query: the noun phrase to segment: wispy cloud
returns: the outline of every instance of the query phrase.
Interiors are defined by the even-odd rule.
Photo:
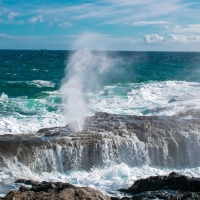
[[[18,36],[7,34],[1,33],[0,36],[0,38],[15,39],[25,39],[29,40],[34,39],[42,39],[45,37],[43,36]]]
[[[31,23],[42,22],[44,21],[42,15],[38,15],[38,16],[33,17],[29,20]]]
[[[14,17],[19,16],[19,13],[15,12],[11,12],[7,14],[9,15],[7,16],[9,20],[13,20]]]
[[[25,29],[21,29],[22,35],[33,35],[34,32],[32,23],[36,29],[36,26],[43,22],[44,26],[38,26],[37,29],[38,34],[48,36],[55,39],[49,39],[49,42],[56,43],[58,39],[62,45],[63,40],[57,35],[64,35],[66,28],[70,29],[70,33],[74,35],[80,34],[88,31],[88,30],[93,32],[97,30],[103,35],[99,36],[101,43],[105,45],[109,44],[121,48],[127,49],[128,44],[130,48],[142,46],[142,43],[150,44],[152,45],[143,45],[143,47],[149,49],[153,46],[161,46],[168,45],[169,49],[170,44],[181,45],[189,44],[190,42],[199,41],[200,33],[200,14],[199,16],[200,2],[197,0],[170,0],[166,1],[154,0],[109,0],[75,1],[57,1],[46,3],[47,1],[41,1],[40,4],[33,4],[33,2],[29,2],[19,1],[19,5],[8,3],[5,1],[0,0],[2,2],[0,10],[0,30],[5,30],[3,32],[11,35],[1,34],[0,37],[8,37],[13,38],[15,33],[18,34],[9,28],[13,22],[17,26],[26,27]],[[66,40],[68,44],[77,38],[70,39],[68,37]],[[54,30],[55,26],[60,27],[58,30]],[[27,33],[23,33],[23,30],[27,30]]]
[[[200,33],[200,24],[188,24],[190,25],[182,26],[178,26],[180,25],[175,26],[173,30],[172,31],[172,32],[179,33]]]
[[[157,34],[150,34],[152,35],[147,35],[144,37],[144,41],[147,43],[159,43],[164,41],[164,37]]]
[[[182,43],[195,42],[200,42],[200,36],[198,35],[188,35],[190,36],[183,35],[179,35],[169,34],[169,41],[178,43]]]
[[[136,43],[136,41],[132,39],[129,41],[134,44]]]
[[[156,24],[156,21],[161,24],[167,23],[163,20],[155,20],[155,18],[164,16],[168,16],[169,19],[171,13],[179,12],[179,16],[180,18],[185,16],[186,10],[188,11],[192,10],[191,6],[196,4],[198,2],[185,2],[182,0],[170,0],[166,2],[157,0],[146,0],[142,1],[136,0],[132,1],[128,0],[120,1],[122,0],[105,0],[101,1],[93,1],[93,3],[84,3],[76,5],[70,6],[64,5],[61,7],[57,6],[54,8],[47,8],[47,6],[39,8],[37,11],[39,15],[58,16],[62,21],[68,17],[70,21],[75,20],[81,20],[88,19],[97,20],[103,24],[114,24],[135,21],[135,25],[140,24],[145,25]]]
[[[73,25],[69,22],[63,22],[65,23],[61,23],[57,26],[62,27],[71,27]]]
[[[0,37],[8,37],[8,34],[0,34]]]
[[[112,24],[119,23],[123,23],[129,21],[136,21],[134,20],[142,21],[148,19],[159,17],[167,15],[170,16],[170,13],[174,13],[175,12],[180,11],[179,14],[180,16],[184,16],[184,10],[193,4],[194,3],[182,3],[184,2],[177,0],[164,2],[164,1],[151,0],[153,1],[146,1],[137,5],[131,5],[127,7],[123,6],[124,4],[125,3],[120,3],[117,0],[118,4],[116,5],[110,5],[110,7],[113,12],[108,12],[108,10],[102,9],[101,12],[102,16],[108,16],[112,17],[108,21],[107,23]],[[117,15],[121,13],[123,15]]]
[[[153,25],[161,25],[169,23],[166,21],[137,21],[130,24],[134,26],[138,26]]]

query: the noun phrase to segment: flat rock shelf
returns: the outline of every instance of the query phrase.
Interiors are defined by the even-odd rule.
[[[11,163],[25,165],[35,172],[66,172],[69,170],[88,170],[94,167],[103,167],[112,164],[124,163],[130,166],[138,166],[146,164],[151,166],[172,167],[195,167],[200,166],[200,156],[199,152],[200,146],[200,112],[192,110],[172,117],[117,115],[105,113],[96,113],[94,116],[86,118],[82,132],[72,132],[68,125],[64,127],[46,128],[40,130],[36,133],[16,135],[0,135],[0,168],[6,167]]]

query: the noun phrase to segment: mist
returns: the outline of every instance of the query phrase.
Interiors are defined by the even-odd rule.
[[[71,54],[70,58],[68,58],[68,62],[66,66],[65,73],[60,90],[60,93],[62,98],[62,102],[64,109],[64,114],[66,118],[66,122],[71,124],[69,124],[72,131],[77,132],[82,130],[84,125],[85,117],[87,116],[89,107],[86,103],[85,94],[94,90],[99,85],[100,81],[100,77],[103,77],[112,67],[114,62],[104,51],[98,52],[90,50],[94,44],[98,44],[98,35],[92,34],[83,34],[73,46],[77,48],[79,46],[81,50],[78,50]]]

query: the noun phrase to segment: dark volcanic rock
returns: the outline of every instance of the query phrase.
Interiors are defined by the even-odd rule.
[[[138,200],[155,199],[173,200],[199,200],[200,198],[200,193],[190,192],[170,191],[172,190],[160,190],[158,191],[152,191],[144,192],[137,194],[136,194],[131,197],[116,198],[114,197],[110,199],[112,200]]]
[[[57,182],[53,183],[51,182],[47,182],[37,183],[30,180],[26,180],[22,179],[17,181],[17,183],[21,183],[30,184],[33,186],[31,188],[21,185],[19,189],[19,191],[12,191],[8,193],[5,197],[1,198],[3,200],[45,200],[43,199],[52,200],[108,200],[108,198],[100,192],[91,188],[87,187],[76,187],[68,183]]]
[[[193,167],[200,166],[200,156],[199,152],[200,146],[199,140],[200,134],[200,111],[191,110],[175,116],[169,117],[119,115],[104,113],[96,113],[94,116],[86,118],[83,130],[75,133],[70,130],[69,126],[40,129],[37,133],[17,135],[0,135],[0,168],[9,168],[11,163],[21,164],[28,167],[33,171],[38,173],[43,172],[59,172],[64,173],[69,170],[80,170],[78,169],[88,170],[94,167],[102,167],[106,165],[124,163],[130,166],[139,166],[145,164],[164,167],[174,167],[178,166],[189,167]]]
[[[200,199],[200,179],[198,178],[192,178],[178,174],[178,173],[173,172],[166,176],[159,176],[149,177],[145,179],[141,179],[136,181],[135,182],[132,186],[127,189],[120,189],[119,191],[126,193],[130,193],[134,196],[129,199],[145,199],[143,198],[155,199]]]

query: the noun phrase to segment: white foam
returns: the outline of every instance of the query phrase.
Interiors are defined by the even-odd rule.
[[[98,111],[102,111],[110,113],[123,114],[146,115],[164,115],[169,116],[191,109],[200,109],[200,84],[196,83],[180,81],[165,81],[163,82],[118,84],[111,86],[107,86],[101,91],[95,94],[87,93],[88,103],[88,107],[93,108],[86,114],[91,115]],[[43,99],[28,99],[27,97],[9,98],[4,92],[0,97],[0,105],[5,111],[0,116],[0,134],[10,133],[15,134],[34,132],[41,128],[57,126],[63,126],[70,122],[70,115],[68,119],[62,112],[62,105],[54,102],[55,97],[59,99],[59,95],[58,91],[44,91],[43,93],[51,95]],[[48,106],[56,107],[56,111],[47,111]],[[45,84],[52,84],[48,82],[45,82]]]
[[[55,83],[54,83],[50,81],[38,80],[35,80],[31,81],[7,81],[7,83],[15,84],[17,83],[21,83],[29,85],[31,85],[35,86],[39,88],[46,87],[53,87],[51,88],[55,87]]]
[[[30,85],[33,85],[39,88],[46,87],[54,87],[55,85],[55,83],[49,81],[39,80],[33,80],[35,81],[30,81],[26,82]]]
[[[163,81],[165,82],[144,83],[140,83],[120,84],[113,86],[106,86],[103,91],[101,91],[97,94],[91,99],[88,101],[93,109],[93,112],[98,111],[103,111],[111,113],[122,114],[147,115],[163,115],[168,116],[176,114],[179,112],[184,111],[190,109],[196,109],[200,108],[200,84],[196,83],[180,81]],[[179,97],[174,101],[169,101],[175,97]]]
[[[0,134],[15,134],[35,132],[42,128],[46,127],[63,126],[67,124],[64,121],[64,117],[61,110],[61,105],[54,102],[54,99],[58,93],[59,92],[52,92],[51,96],[44,99],[28,99],[27,97],[9,98],[4,92],[0,97],[0,104],[1,108],[0,119]],[[48,111],[48,107],[52,108],[55,111]]]
[[[47,113],[46,115],[40,116],[23,117],[23,115],[20,119],[19,117],[15,118],[11,116],[7,117],[2,117],[0,123],[0,135],[7,134],[16,134],[29,133],[36,132],[40,129],[45,127],[46,128],[61,126],[67,125],[66,124],[66,123],[63,116],[55,113]]]
[[[171,172],[174,171],[184,175],[191,176],[200,177],[200,167],[194,168],[177,169],[161,168],[152,167],[148,166],[130,167],[125,164],[121,163],[121,164],[103,168],[95,168],[89,171],[73,171],[65,173],[48,173],[44,172],[40,174],[35,174],[28,168],[19,164],[17,165],[10,163],[9,168],[5,169],[0,172],[0,184],[13,184],[15,180],[21,178],[30,179],[38,181],[57,181],[68,182],[77,186],[88,186],[99,190],[108,195],[111,193],[117,193],[116,189],[123,188],[127,188],[131,186],[135,181],[141,178],[145,178],[150,176],[163,175],[167,175]]]

